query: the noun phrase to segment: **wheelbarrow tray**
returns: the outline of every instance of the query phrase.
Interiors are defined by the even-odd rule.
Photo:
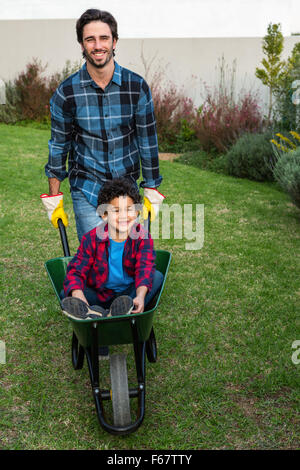
[[[142,342],[146,341],[149,337],[151,331],[154,313],[159,303],[164,287],[171,259],[171,255],[168,251],[162,250],[156,250],[156,269],[160,271],[164,276],[163,283],[159,292],[148,310],[137,314],[132,314],[129,316],[116,316],[108,318],[104,318],[85,320],[80,320],[70,319],[74,331],[80,344],[84,347],[88,347],[92,344],[91,324],[100,323],[97,329],[98,333],[98,343],[103,346],[132,343],[132,330],[130,321],[135,317],[138,334],[138,340]],[[68,264],[73,257],[60,257],[49,260],[45,263],[45,267],[56,295],[60,303],[61,302],[59,294],[62,290]]]

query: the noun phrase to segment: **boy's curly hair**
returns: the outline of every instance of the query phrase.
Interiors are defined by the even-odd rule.
[[[123,177],[124,178],[117,178],[110,181],[105,182],[100,191],[98,197],[98,206],[105,204],[109,204],[114,198],[122,196],[127,196],[131,198],[135,204],[141,204],[142,199],[137,188],[132,182],[132,181],[127,178]]]

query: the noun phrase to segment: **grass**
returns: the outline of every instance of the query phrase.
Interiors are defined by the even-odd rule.
[[[135,434],[125,437],[114,437],[102,431],[97,421],[86,364],[81,371],[73,370],[70,357],[71,325],[61,313],[44,268],[45,260],[63,255],[58,233],[50,224],[38,196],[48,189],[43,167],[47,159],[48,131],[12,126],[0,125],[1,191],[1,305],[0,338],[6,344],[6,364],[0,364],[1,386],[0,411],[0,440],[2,449],[292,449],[299,448],[299,366],[292,363],[292,342],[299,338],[300,214],[276,185],[251,182],[208,172],[176,162],[160,162],[164,179],[161,189],[169,203],[205,204],[205,242],[201,251],[185,251],[186,240],[156,240],[156,247],[171,250],[173,257],[166,287],[154,320],[159,358],[157,364],[147,364],[146,420]],[[63,185],[65,204],[70,220],[68,231],[71,253],[77,249],[77,241],[67,180]]]

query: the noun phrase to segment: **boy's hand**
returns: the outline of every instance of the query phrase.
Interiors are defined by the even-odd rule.
[[[138,286],[136,293],[137,293],[136,297],[133,299],[133,303],[135,307],[135,309],[130,313],[142,313],[144,310],[144,302],[146,294],[148,290],[149,289],[145,286],[140,286],[139,288]]]
[[[144,310],[144,297],[140,297],[138,296],[133,299],[133,303],[135,307],[135,309],[130,313],[142,313]]]
[[[82,290],[77,289],[72,291],[71,292],[71,296],[74,297],[78,298],[83,301],[88,305],[89,305],[87,300]]]

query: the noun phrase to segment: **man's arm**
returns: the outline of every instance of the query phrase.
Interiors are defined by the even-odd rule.
[[[56,195],[59,191],[60,183],[67,177],[66,164],[68,154],[71,149],[72,143],[73,119],[73,113],[67,99],[63,94],[63,90],[60,86],[53,95],[50,101],[51,121],[51,138],[48,143],[49,149],[49,155],[48,162],[45,167],[45,171],[46,175],[49,179],[49,191],[50,195]]]
[[[151,92],[149,87],[145,81],[143,81],[136,113],[136,131],[142,168],[142,173],[144,180],[141,184],[141,187],[156,188],[161,184],[162,178],[159,172],[158,144],[153,102]]]
[[[49,185],[49,195],[52,196],[56,195],[59,193],[60,189],[60,180],[59,180],[56,178],[53,177],[48,179]]]

